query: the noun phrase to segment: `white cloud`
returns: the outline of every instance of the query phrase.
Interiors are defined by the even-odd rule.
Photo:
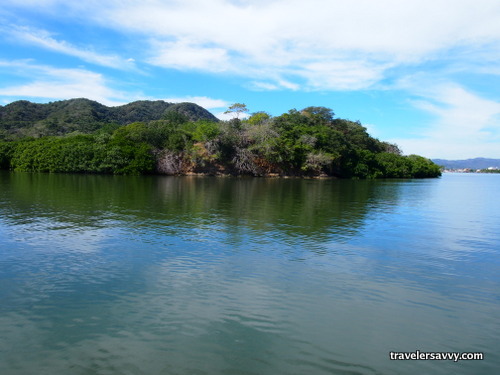
[[[13,74],[18,71],[23,75],[37,78],[26,83],[10,86],[5,86],[0,89],[0,96],[29,98],[61,99],[65,99],[85,97],[107,105],[119,105],[127,102],[127,95],[123,93],[110,88],[108,84],[101,74],[82,69],[63,69],[47,66],[34,64],[28,61],[4,61],[0,60],[0,70],[7,69]]]
[[[206,109],[212,109],[225,108],[231,105],[227,101],[219,99],[215,99],[207,97],[201,96],[188,96],[184,97],[179,97],[167,98],[163,99],[164,101],[174,103],[189,102],[197,104],[201,106]]]
[[[16,97],[27,98],[60,99],[67,99],[83,97],[91,99],[110,106],[122,105],[135,100],[158,100],[158,98],[147,97],[139,93],[134,94],[122,92],[111,88],[109,84],[101,74],[82,69],[64,69],[36,64],[30,60],[6,61],[0,59],[0,71],[8,70],[11,75],[17,75],[22,77],[27,83],[2,87],[0,90],[0,101],[6,104],[12,102]],[[229,101],[203,96],[165,97],[161,100],[174,103],[188,102],[195,103],[209,110],[217,110],[229,108]]]
[[[251,89],[257,91],[271,91],[278,90],[280,87],[277,85],[272,83],[266,82],[253,81],[247,86]]]
[[[269,77],[269,79],[273,79],[273,83],[264,81],[253,81],[248,83],[247,86],[249,89],[257,91],[273,91],[286,89],[289,90],[296,91],[300,89],[300,85],[284,79],[277,77],[275,78]]]
[[[424,0],[415,1],[381,0],[374,2],[370,0],[340,1],[310,0],[306,2],[299,0],[278,0],[263,2],[244,2],[239,4],[226,0],[201,1],[197,0],[171,1],[149,1],[138,0],[125,2],[119,1],[109,1],[103,12],[94,15],[105,22],[112,22],[117,27],[160,36],[190,37],[200,41],[210,41],[238,51],[253,51],[283,46],[282,42],[295,41],[298,45],[315,50],[334,48],[340,50],[359,50],[376,53],[381,52],[406,56],[429,52],[448,44],[486,38],[497,39],[499,6],[497,0],[483,0],[479,8],[476,1]]]
[[[327,87],[334,88],[341,90],[356,90],[366,88],[380,81],[383,77],[384,65],[361,61],[350,60],[338,61],[325,59],[328,62],[316,62],[306,65],[304,71],[299,73],[306,78],[310,87],[320,89]]]
[[[277,84],[281,87],[292,90],[296,91],[297,90],[300,88],[300,85],[294,83],[283,79],[278,79],[277,82]]]
[[[152,48],[155,52],[155,56],[149,59],[148,63],[168,68],[174,68],[183,70],[188,69],[197,69],[212,72],[221,72],[229,69],[227,51],[222,48],[214,48],[190,43],[189,41],[183,40],[184,41],[158,43],[157,41],[152,43]]]
[[[348,1],[300,0],[248,1],[235,3],[227,0],[201,1],[197,0],[171,1],[131,1],[126,3],[114,1],[95,16],[101,22],[124,31],[143,34],[154,39],[153,48],[160,43],[165,43],[150,61],[156,64],[181,69],[195,69],[213,72],[228,72],[248,76],[254,80],[258,89],[282,87],[278,80],[292,81],[295,86],[300,84],[310,89],[331,89],[340,90],[366,88],[381,80],[388,68],[398,64],[416,63],[435,58],[440,52],[459,47],[476,46],[482,43],[499,41],[500,3],[495,0],[484,0],[479,7],[476,1],[424,0],[415,1],[381,0],[376,2],[367,0]]]
[[[51,34],[45,30],[35,29],[24,27],[8,26],[1,29],[4,33],[9,34],[15,38],[17,42],[22,42],[32,44],[42,48],[54,51],[76,57],[93,64],[110,67],[117,69],[134,69],[133,59],[122,59],[121,57],[114,55],[105,55],[97,53],[89,49],[84,49],[78,48],[65,41],[61,41],[53,38]]]
[[[450,54],[464,56],[460,51],[467,51],[472,62],[475,55],[481,55],[481,61],[490,61],[480,68],[487,72],[497,66],[498,49],[485,48],[500,42],[500,3],[496,0],[482,0],[480,5],[474,0],[378,0],[308,0],[264,0],[248,1],[218,0],[207,1],[199,0],[122,0],[71,2],[45,1],[42,10],[48,12],[60,9],[87,22],[91,20],[106,28],[112,28],[128,35],[139,36],[139,43],[144,43],[142,59],[156,65],[175,69],[237,74],[249,78],[250,86],[260,90],[274,90],[278,88],[320,90],[347,90],[369,88],[386,78],[389,68],[432,60],[450,60]],[[72,47],[45,39],[52,47],[72,51]],[[29,6],[33,1],[7,1],[11,4]]]
[[[500,157],[500,102],[486,99],[455,84],[424,85],[414,89],[421,95],[422,99],[412,102],[415,106],[433,115],[435,119],[414,138],[390,140],[401,146],[406,154],[416,153],[433,158],[444,158],[453,159],[479,156],[496,158]]]

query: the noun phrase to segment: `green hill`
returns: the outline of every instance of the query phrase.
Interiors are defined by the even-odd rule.
[[[4,106],[0,106],[0,139],[16,139],[26,137],[37,137],[53,135],[62,135],[77,131],[83,133],[91,133],[108,124],[126,125],[135,122],[144,122],[163,119],[170,112],[175,112],[181,114],[191,121],[202,120],[218,121],[218,119],[205,109],[193,103],[170,103],[163,101],[138,101],[120,106],[110,107],[88,99],[80,98],[42,104],[34,103],[24,100],[14,102]]]

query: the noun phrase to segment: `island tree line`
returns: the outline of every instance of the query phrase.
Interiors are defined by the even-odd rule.
[[[415,178],[436,177],[441,174],[439,166],[419,155],[404,156],[396,145],[381,141],[370,136],[360,122],[335,117],[331,109],[323,107],[309,107],[299,110],[293,109],[275,118],[266,112],[257,112],[244,119],[239,118],[247,109],[244,104],[236,103],[227,110],[235,114],[235,118],[224,122],[208,118],[196,119],[181,111],[171,110],[164,113],[161,119],[138,121],[124,125],[117,122],[104,124],[86,123],[79,117],[79,127],[71,127],[71,133],[55,135],[29,136],[15,136],[15,126],[11,127],[9,133],[4,132],[8,125],[4,125],[3,139],[0,143],[0,168],[26,172],[124,174],[153,174],[183,175],[196,173],[213,175],[286,176],[326,176],[342,178]]]

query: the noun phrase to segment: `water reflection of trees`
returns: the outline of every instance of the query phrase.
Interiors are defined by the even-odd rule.
[[[75,175],[47,174],[1,173],[3,217],[18,223],[38,217],[85,226],[105,226],[109,220],[124,221],[135,227],[162,226],[176,226],[218,225],[227,230],[245,229],[282,231],[286,235],[294,236],[321,237],[337,233],[343,236],[351,236],[357,233],[368,215],[382,205],[388,210],[398,199],[400,188],[406,182],[388,181],[323,180],[247,178],[128,176]]]

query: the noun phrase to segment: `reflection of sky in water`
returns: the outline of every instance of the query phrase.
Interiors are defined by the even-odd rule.
[[[83,228],[78,226],[73,223],[55,220],[52,218],[44,218],[42,217],[23,224],[11,225],[4,224],[0,222],[0,234],[2,241],[14,243],[23,243],[35,247],[39,247],[45,251],[53,251],[98,252],[102,247],[102,242],[111,236],[109,233],[113,231],[112,224],[101,223],[100,227],[91,228],[93,227]]]
[[[482,201],[472,190],[456,191],[465,177],[445,176],[442,180],[360,182],[340,188],[331,183],[295,182],[271,191],[281,196],[259,197],[266,190],[257,182],[236,182],[237,193],[228,183],[212,179],[219,189],[213,192],[204,180],[184,185],[181,179],[163,180],[131,195],[138,199],[145,193],[158,193],[147,201],[120,205],[123,197],[104,207],[109,195],[102,197],[92,190],[88,193],[95,204],[78,213],[81,206],[70,201],[43,205],[40,200],[30,207],[28,190],[15,210],[1,203],[0,236],[1,305],[0,310],[0,355],[8,353],[0,368],[1,373],[77,373],[185,374],[346,373],[372,374],[377,373],[488,373],[498,365],[498,360],[475,363],[397,362],[387,362],[389,350],[484,351],[492,359],[500,325],[498,318],[498,237],[492,235],[499,222],[498,207]],[[296,207],[273,208],[277,201]],[[322,203],[322,196],[335,202]],[[486,190],[488,200],[494,195]]]

